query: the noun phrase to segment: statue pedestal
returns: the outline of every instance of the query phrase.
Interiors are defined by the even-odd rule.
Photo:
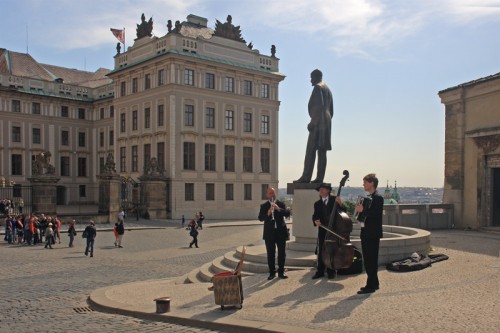
[[[117,221],[117,215],[121,209],[120,205],[121,191],[121,183],[120,176],[116,174],[111,174],[107,175],[99,175],[99,205],[98,212],[99,216],[98,221],[100,223],[113,223]]]
[[[293,226],[292,233],[295,237],[295,241],[289,242],[287,243],[287,247],[292,250],[299,251],[309,251],[313,253],[316,247],[317,239],[317,228],[313,226],[312,217],[314,210],[314,202],[318,200],[319,196],[316,190],[319,184],[305,183],[287,183],[287,194],[293,194]]]
[[[56,184],[61,179],[52,175],[38,175],[27,179],[30,181],[32,188],[32,211],[38,214],[43,213],[50,216],[57,214],[56,199],[57,191]]]
[[[143,205],[141,213],[151,219],[167,219],[167,178],[163,176],[143,176],[138,179],[141,181],[141,199],[140,201]]]

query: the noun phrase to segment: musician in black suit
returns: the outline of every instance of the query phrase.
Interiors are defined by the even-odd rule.
[[[361,224],[361,234],[360,234],[364,264],[367,275],[367,280],[366,285],[359,290],[358,294],[374,293],[379,287],[379,282],[377,273],[378,265],[378,259],[380,239],[383,237],[382,228],[383,207],[384,201],[383,197],[377,192],[378,180],[375,174],[372,173],[367,175],[363,179],[363,184],[364,190],[368,192],[372,200],[370,207],[366,209],[361,205],[356,205],[355,210],[359,213],[365,212],[366,217],[365,222]]]
[[[290,216],[290,211],[283,202],[276,200],[276,192],[274,188],[268,188],[266,193],[267,201],[261,204],[258,219],[264,222],[263,237],[265,241],[269,271],[269,275],[268,280],[273,280],[276,276],[275,258],[276,246],[278,250],[278,277],[282,279],[289,278],[284,274],[284,269],[286,254],[285,252],[287,236],[287,229],[284,218]]]
[[[317,264],[317,270],[312,279],[317,279],[323,277],[325,272],[325,267],[322,256],[322,250],[326,233],[326,230],[318,226],[321,225],[328,228],[329,220],[336,200],[339,208],[343,207],[341,199],[331,195],[332,187],[329,183],[322,183],[317,189],[319,192],[320,199],[314,203],[314,211],[312,217],[313,225],[319,228],[318,229]],[[336,275],[335,270],[327,268],[328,279],[333,279]]]

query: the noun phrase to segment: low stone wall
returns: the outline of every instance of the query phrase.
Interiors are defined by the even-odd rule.
[[[384,205],[383,225],[387,225],[402,226],[427,230],[450,229],[454,227],[453,216],[454,218],[454,206],[450,204],[404,204],[400,205]]]

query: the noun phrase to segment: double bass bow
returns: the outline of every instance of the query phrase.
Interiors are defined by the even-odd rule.
[[[322,227],[327,230],[322,249],[322,257],[324,265],[328,268],[336,270],[350,267],[353,263],[354,247],[350,242],[349,236],[352,231],[352,222],[348,215],[345,212],[339,211],[337,201],[335,201],[333,209],[329,219],[328,228]],[[341,180],[337,192],[337,197],[340,195],[342,188],[349,177],[349,172],[345,169],[343,172],[344,177]]]

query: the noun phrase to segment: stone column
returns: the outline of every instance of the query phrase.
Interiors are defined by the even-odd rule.
[[[115,223],[117,215],[121,209],[120,205],[121,189],[121,183],[120,176],[116,174],[104,174],[99,176],[99,205],[98,212],[99,216],[96,222],[103,223]]]
[[[293,194],[293,224],[292,233],[295,237],[295,241],[289,242],[287,243],[287,247],[292,250],[301,251],[307,251],[314,253],[317,241],[317,228],[313,226],[312,217],[314,209],[314,202],[318,200],[319,197],[316,189],[319,184],[309,183],[287,183],[287,194]]]
[[[37,175],[33,177],[27,179],[30,181],[32,188],[32,211],[38,214],[43,213],[47,215],[53,215],[57,214],[56,197],[57,193],[56,184],[61,179],[52,175]]]
[[[143,176],[138,179],[141,181],[141,189],[140,191],[142,207],[142,214],[146,217],[152,219],[167,219],[167,192],[166,188],[167,184],[167,178],[160,176],[155,177],[149,176]]]

